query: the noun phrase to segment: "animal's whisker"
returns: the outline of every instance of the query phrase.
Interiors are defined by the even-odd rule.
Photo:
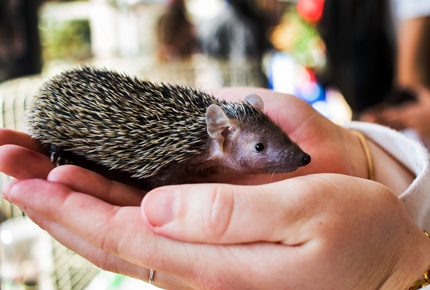
[[[317,116],[318,116],[318,113],[314,113],[306,120],[301,124],[299,128],[297,128],[296,139],[295,141],[297,144],[301,144],[302,139],[301,138],[300,140],[301,136],[305,136],[305,134],[303,132],[306,128],[307,123],[311,121],[311,120]]]

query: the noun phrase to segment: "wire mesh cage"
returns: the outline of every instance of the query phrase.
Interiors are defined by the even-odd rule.
[[[196,57],[191,60],[183,62],[170,62],[166,64],[155,64],[140,60],[118,61],[113,61],[107,64],[105,62],[102,66],[135,75],[143,79],[160,82],[187,85],[202,89],[214,88],[226,86],[264,86],[265,80],[258,63],[254,62],[246,62],[236,63],[219,61],[202,57]],[[40,86],[48,79],[50,74],[21,78],[0,83],[0,127],[21,131],[25,109],[28,105]],[[97,268],[84,259],[52,239],[53,247],[54,270],[52,274],[55,289],[62,290],[83,290],[98,272]],[[20,209],[0,197],[0,223],[11,218],[24,215]],[[0,180],[3,185],[10,178],[1,173]],[[92,62],[91,65],[98,67],[98,62]]]
[[[0,127],[21,131],[22,130],[24,111],[29,101],[37,88],[42,82],[42,78],[38,75],[33,77],[21,78],[5,82],[0,84]],[[0,198],[0,223],[7,219],[14,217],[23,215],[19,208],[9,203],[2,198]],[[2,185],[10,178],[2,173],[0,175],[0,181]]]
[[[22,130],[23,120],[25,109],[31,99],[34,95],[38,87],[42,84],[44,79],[40,76],[36,76],[12,80],[0,84],[0,127],[21,131]],[[63,290],[80,290],[84,288],[98,272],[97,268],[73,252],[63,246],[53,239],[51,239],[53,252],[52,254],[54,266],[52,274],[52,280],[54,289]],[[8,219],[16,217],[23,216],[22,210],[0,197],[0,223]],[[0,176],[1,184],[3,184],[10,178],[2,173]]]

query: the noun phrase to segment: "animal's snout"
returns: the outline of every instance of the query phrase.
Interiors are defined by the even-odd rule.
[[[311,156],[309,154],[305,153],[304,152],[304,156],[302,158],[301,162],[301,166],[304,166],[310,163],[311,161]]]

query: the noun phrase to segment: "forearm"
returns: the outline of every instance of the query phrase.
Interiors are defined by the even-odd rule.
[[[398,57],[397,61],[398,65],[397,72],[397,80],[399,84],[405,87],[413,87],[423,85],[421,84],[429,85],[428,72],[427,66],[429,60],[428,47],[427,45],[430,40],[428,35],[430,24],[430,17],[420,17],[401,21],[399,25],[397,41],[398,49]]]
[[[349,129],[344,132],[346,143],[350,144],[350,160],[346,160],[351,164],[351,175],[363,178],[374,180],[388,187],[398,196],[407,189],[416,177],[410,170],[395,157],[385,150],[370,138],[358,130],[354,129]]]
[[[381,158],[381,161],[376,160],[375,168],[381,182],[393,189],[396,193],[414,222],[422,229],[430,232],[430,204],[429,199],[430,177],[429,154],[427,150],[420,144],[395,131],[383,126],[360,122],[353,122],[343,125],[347,129],[353,129],[361,131],[366,137],[369,143],[373,142],[383,150],[385,154],[379,156],[376,150],[373,157],[377,159]],[[404,187],[407,183],[408,177],[407,171],[411,172],[416,177],[410,185],[403,192],[399,192],[399,186]],[[392,162],[384,163],[383,159],[388,157],[393,158]],[[402,176],[402,171],[404,175],[404,179],[395,180],[397,177]],[[398,170],[393,170],[392,165],[398,163],[396,166]],[[365,158],[363,152],[361,158]]]
[[[396,196],[400,196],[411,184],[415,178],[415,174],[410,171],[406,166],[376,143],[371,140],[372,139],[367,139],[373,160],[375,173],[375,181],[379,182],[385,185],[391,189]]]
[[[425,148],[418,143],[406,137],[400,133],[385,127],[367,123],[359,122],[352,122],[343,126],[349,130],[356,130],[361,132],[366,138],[367,143],[370,149],[375,171],[375,180],[387,186],[395,192],[397,196],[406,191],[415,178],[423,178],[427,173],[429,155]],[[363,149],[361,153],[355,151],[352,158],[357,158],[355,165],[363,170],[363,161],[368,167]],[[359,143],[358,137],[355,141],[357,147]],[[363,173],[357,174],[355,176],[362,177]],[[366,178],[369,178],[367,173]]]
[[[409,239],[403,242],[403,250],[399,260],[394,264],[390,273],[380,288],[382,290],[387,289],[397,289],[402,290],[409,289],[415,282],[424,278],[424,272],[429,268],[430,262],[430,240],[418,229],[409,228]]]
[[[393,266],[391,271],[379,289],[408,289],[413,282],[423,278],[423,274],[430,264],[430,240],[422,233],[421,229],[429,230],[430,224],[429,206],[427,202],[429,179],[428,153],[420,144],[407,138],[401,134],[385,127],[371,124],[353,122],[344,126],[354,142],[351,155],[356,169],[355,176],[369,178],[368,171],[368,160],[358,137],[351,133],[351,129],[359,131],[365,136],[373,161],[375,176],[375,180],[391,189],[400,199],[412,219],[419,226],[407,228],[409,238],[398,242],[402,245],[400,257]]]

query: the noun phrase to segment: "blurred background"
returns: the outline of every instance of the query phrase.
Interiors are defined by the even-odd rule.
[[[227,86],[248,86],[263,87],[290,94],[303,99],[328,118],[339,124],[360,118],[362,114],[386,104],[397,105],[417,101],[418,96],[413,89],[417,78],[420,85],[428,88],[430,81],[430,36],[428,0],[149,0],[88,0],[84,1],[22,0],[0,0],[0,127],[21,130],[24,109],[44,81],[61,71],[85,64],[111,69],[154,81],[189,85],[203,90]],[[57,243],[22,215],[21,211],[0,198],[0,289],[147,289],[145,283],[97,269],[81,258]],[[428,21],[420,26],[419,43],[419,61],[399,59],[399,51],[407,51],[399,43],[411,44],[404,35],[414,35],[402,25],[423,17]],[[408,71],[408,66],[421,66],[418,76],[413,79]],[[407,1],[414,2],[419,14],[406,5]],[[404,41],[399,41],[400,32]]]
[[[105,67],[157,81],[185,84],[204,89],[225,86],[252,86],[265,87],[298,96],[315,105],[329,117],[342,120],[350,118],[350,112],[344,112],[335,106],[336,115],[325,105],[326,99],[325,80],[319,79],[326,63],[325,48],[318,33],[316,25],[322,15],[323,0],[288,1],[272,0],[94,0],[82,1],[2,0],[0,30],[0,81],[26,76],[37,76],[45,79],[65,69],[84,63],[90,63],[98,67]],[[17,88],[17,83],[9,82],[2,87]],[[30,94],[34,94],[34,89],[27,85]],[[31,81],[28,77],[18,81]],[[39,85],[36,79],[34,85]]]

